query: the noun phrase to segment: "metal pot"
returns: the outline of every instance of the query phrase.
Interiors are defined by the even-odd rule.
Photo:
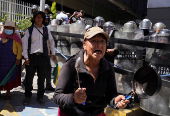
[[[144,67],[139,68],[136,72],[134,76],[133,82],[134,84],[134,90],[141,99],[147,99],[158,94],[161,88],[162,84],[161,78],[160,77],[153,68],[152,68],[148,66],[144,66]]]
[[[144,67],[139,68],[135,73],[134,75],[132,87],[133,88],[131,92],[125,96],[126,101],[127,100],[131,98],[133,98],[135,92],[136,94],[137,92],[137,96],[138,95],[140,99],[147,99],[154,96],[158,94],[161,88],[162,84],[162,82],[160,76],[159,77],[157,73],[156,73],[154,69],[148,66],[144,66]],[[117,105],[118,101],[114,106],[114,108],[117,108]]]

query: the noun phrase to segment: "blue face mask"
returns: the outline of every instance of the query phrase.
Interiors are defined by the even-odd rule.
[[[5,33],[8,35],[9,35],[13,34],[13,30],[11,30],[5,29]]]

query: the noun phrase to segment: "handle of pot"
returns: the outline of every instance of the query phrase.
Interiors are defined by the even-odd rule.
[[[170,76],[170,74],[166,74],[168,75],[160,75],[160,77],[165,77]]]
[[[131,98],[130,94],[128,94],[125,96],[125,100],[127,100]],[[118,109],[117,106],[117,105],[121,100],[120,101],[116,103],[113,107],[116,109]]]

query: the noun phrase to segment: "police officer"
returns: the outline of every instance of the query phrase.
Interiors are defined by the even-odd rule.
[[[94,20],[93,18],[93,22],[92,26],[94,27],[98,27],[103,28],[103,25],[105,22],[104,18],[100,16],[97,16]]]
[[[51,13],[51,9],[49,5],[47,4],[45,4],[45,8],[44,11],[45,15],[50,14]]]
[[[145,41],[148,41],[150,37],[153,32],[151,31],[152,23],[149,19],[144,19],[139,23],[139,27],[143,32],[142,33],[143,37],[141,39]],[[145,46],[143,49],[143,65],[145,65],[145,61],[146,51],[147,48]]]
[[[170,52],[168,50],[164,50],[158,49],[149,48],[146,55],[146,63],[147,61],[149,65],[150,62],[155,63],[161,63],[170,64],[169,61],[170,56]],[[150,38],[150,40],[151,42],[164,43],[168,44],[169,42],[170,36],[169,36],[170,34],[168,29],[163,29],[161,30],[157,33],[152,34]],[[168,52],[169,56],[165,54],[167,54]],[[166,58],[167,57],[169,58]]]
[[[45,4],[45,8],[44,11],[45,15],[50,17],[50,20],[54,19],[53,18],[53,13],[51,11],[51,7],[47,4]]]
[[[153,33],[150,31],[152,26],[152,22],[148,19],[144,19],[139,23],[139,27],[143,32],[142,31],[144,40],[148,40],[150,35]]]
[[[31,9],[32,9],[32,14],[36,11],[38,11],[38,6],[37,5],[33,5]]]
[[[113,37],[111,38],[109,40],[107,44],[107,50],[105,54],[105,58],[109,61],[113,63],[114,63],[114,55],[115,57],[118,53],[118,51],[115,47],[114,49],[114,45],[113,36],[114,38],[115,36],[115,32],[118,30],[115,28],[115,24],[113,22],[109,21],[107,22],[105,22],[103,26],[104,31],[109,34],[110,37]]]
[[[122,32],[124,32],[122,34],[122,38],[127,39],[134,39],[135,35],[136,36],[135,32],[137,28],[137,26],[135,22],[133,21],[128,21],[128,22],[124,24]]]
[[[158,32],[166,27],[166,25],[164,23],[160,22],[157,23],[153,26],[154,32],[158,33]]]
[[[45,24],[43,25],[48,26],[50,22],[50,17],[48,16],[46,16],[45,20]]]

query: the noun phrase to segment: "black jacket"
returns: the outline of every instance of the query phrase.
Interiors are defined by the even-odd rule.
[[[111,64],[103,58],[100,61],[100,68],[98,76],[95,81],[95,83],[93,78],[89,73],[84,64],[83,59],[83,55],[84,51],[82,50],[79,52],[74,56],[69,59],[63,66],[60,72],[60,73],[54,95],[54,101],[60,108],[63,111],[67,114],[71,116],[95,116],[100,114],[103,112],[108,103],[111,106],[115,105],[114,104],[114,99],[117,95],[116,83],[115,78],[114,70]],[[76,73],[75,64],[76,60],[79,56],[81,58],[81,62],[80,66],[79,75],[81,83],[80,85],[82,88],[86,88],[86,90],[87,98],[85,104],[87,105],[78,104],[74,103],[73,97],[74,93],[78,88],[77,77]]]

